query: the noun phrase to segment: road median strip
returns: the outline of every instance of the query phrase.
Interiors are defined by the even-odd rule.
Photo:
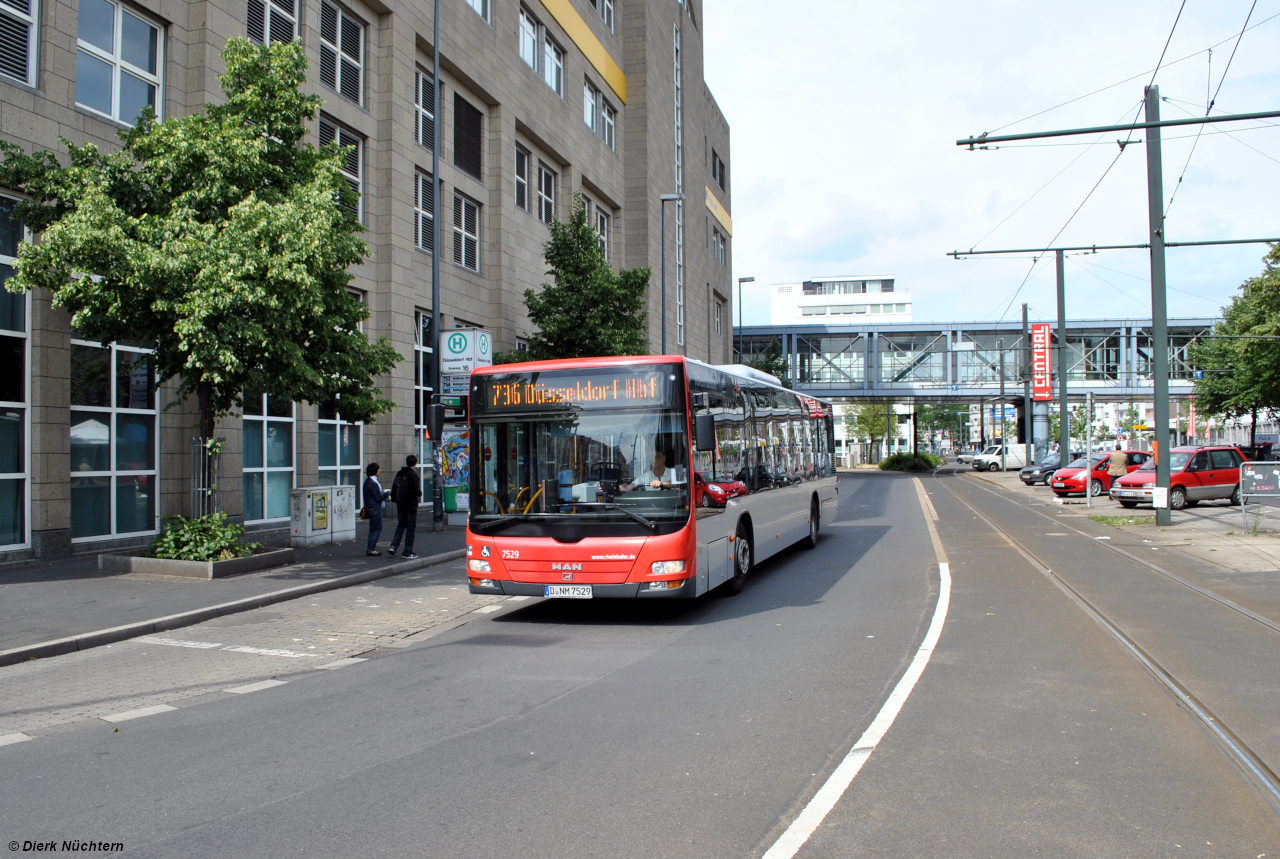
[[[163,617],[0,651],[0,667],[32,660],[67,654],[152,634],[194,625],[202,622],[332,590],[353,586],[446,563],[465,558],[465,548],[322,581],[309,583]]]

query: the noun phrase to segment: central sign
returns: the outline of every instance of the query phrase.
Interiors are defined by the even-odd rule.
[[[1052,401],[1052,378],[1050,352],[1051,334],[1051,326],[1047,323],[1036,323],[1031,326],[1032,366],[1032,391],[1034,401]]]

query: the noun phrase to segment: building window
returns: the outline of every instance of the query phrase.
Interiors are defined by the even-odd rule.
[[[363,423],[344,422],[334,402],[330,401],[319,407],[318,434],[319,485],[346,485],[361,487],[363,477],[362,442]]]
[[[415,127],[415,139],[420,145],[429,149],[433,146],[435,130],[435,87],[433,78],[418,69],[415,73]]]
[[[675,190],[678,194],[683,192],[682,65],[681,32],[676,24],[673,28],[674,131],[674,156]],[[677,201],[675,205],[675,242],[676,258],[675,262],[676,322],[677,345],[683,346],[685,342],[684,311],[685,307],[683,239],[683,202]]]
[[[455,91],[454,98],[454,166],[478,180],[482,180],[482,113]]]
[[[564,53],[550,38],[545,27],[540,24],[525,8],[521,7],[519,29],[519,46],[520,56],[528,66],[541,76],[546,83],[559,95],[563,98]]]
[[[78,105],[121,122],[132,124],[144,107],[151,106],[159,117],[163,111],[158,99],[161,86],[162,49],[160,26],[108,0],[84,0],[79,7],[78,43],[76,81],[76,101]]]
[[[539,25],[523,6],[520,10],[519,31],[519,49],[521,58],[532,70],[537,71],[538,65]]]
[[[588,0],[600,16],[611,33],[615,32],[614,17],[614,0]]]
[[[719,156],[713,148],[712,153],[712,172],[713,178],[723,191],[726,187],[726,166],[723,160]]]
[[[70,457],[71,535],[73,540],[155,532],[157,528],[157,476],[158,444],[154,357],[149,350],[71,340]]]
[[[522,338],[516,338],[516,353],[527,353],[529,350],[529,345],[528,341]]]
[[[722,336],[722,325],[723,303],[717,300],[714,304],[714,332],[716,336]]]
[[[563,92],[564,53],[544,32],[544,50],[542,74],[543,79],[551,89],[563,98]]]
[[[713,229],[712,234],[712,240],[714,255],[717,262],[722,266],[727,266],[727,254],[725,237],[720,233],[718,229]]]
[[[551,170],[544,164],[540,162],[538,168],[538,217],[543,223],[550,224],[555,218],[556,173]]]
[[[364,25],[348,13],[327,2],[321,2],[321,17],[320,78],[322,83],[338,92],[342,96],[358,104],[362,104],[362,81]]]
[[[414,240],[416,248],[430,253],[434,253],[434,190],[430,175],[419,171],[415,173],[414,218]]]
[[[28,295],[9,293],[3,284],[12,274],[19,243],[25,238],[22,224],[12,214],[17,201],[0,196],[0,365],[9,368],[0,374],[0,547],[14,547],[26,544],[27,496],[29,469],[27,451],[27,428],[29,377]]]
[[[588,82],[584,84],[584,121],[606,144],[611,150],[615,148],[615,140],[616,112],[605,100],[602,92]]]
[[[243,509],[245,522],[287,519],[290,515],[290,494],[295,485],[295,428],[294,403],[260,394],[245,394],[242,428],[243,452]]]
[[[319,122],[318,133],[320,145],[325,146],[335,142],[344,149],[341,167],[344,176],[358,197],[355,207],[350,210],[358,220],[363,220],[362,165],[363,142],[361,138],[347,129],[322,116]]]
[[[423,487],[423,501],[433,497],[431,482],[433,470],[432,446],[426,423],[428,410],[434,390],[432,384],[434,377],[434,339],[432,333],[432,314],[428,311],[416,311],[414,322],[414,389],[415,453],[419,460],[419,469]]]
[[[0,74],[13,78],[31,86],[35,86],[36,50],[36,22],[40,16],[36,0],[4,0],[0,5]]]
[[[525,211],[529,211],[529,197],[528,188],[530,155],[527,150],[517,146],[515,150],[515,204],[518,209]]]
[[[599,238],[599,243],[602,254],[607,262],[608,260],[610,219],[610,215],[597,206],[595,214],[595,230]]]
[[[469,199],[456,194],[454,198],[453,257],[454,263],[477,273],[480,269],[479,256],[479,204]]]
[[[489,0],[465,0],[463,1],[485,20],[489,21]]]
[[[247,36],[253,41],[259,44],[274,42],[288,43],[294,40],[296,33],[296,13],[294,0],[248,0],[247,15]]]

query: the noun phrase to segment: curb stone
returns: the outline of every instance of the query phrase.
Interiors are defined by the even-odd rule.
[[[0,667],[35,659],[39,659],[81,651],[145,635],[193,625],[209,620],[311,595],[361,584],[465,558],[466,549],[452,551],[318,582],[309,583],[163,617],[0,651]]]

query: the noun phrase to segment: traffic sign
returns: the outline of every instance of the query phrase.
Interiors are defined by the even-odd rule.
[[[446,397],[468,396],[469,392],[469,375],[465,374],[450,374],[442,376],[441,385],[441,393]]]
[[[493,362],[492,339],[491,333],[483,329],[466,328],[443,332],[441,338],[441,372],[445,375],[468,375],[477,367],[491,366]]]

